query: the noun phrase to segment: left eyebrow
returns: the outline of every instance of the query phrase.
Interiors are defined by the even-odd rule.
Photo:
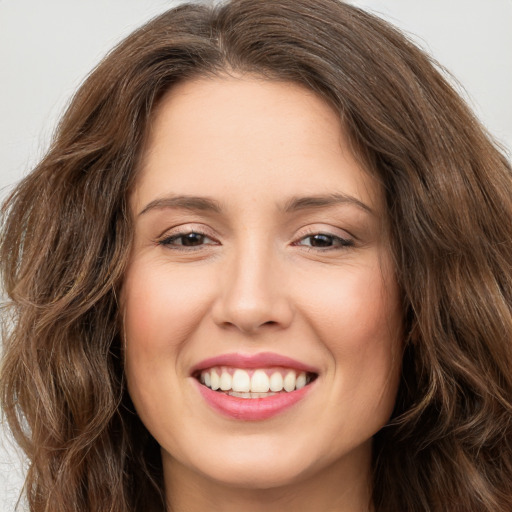
[[[302,210],[313,209],[332,206],[339,204],[348,204],[353,205],[375,216],[375,212],[367,205],[355,197],[345,194],[336,193],[334,194],[293,197],[283,205],[282,210],[286,213],[290,213]]]
[[[183,195],[178,196],[170,196],[156,199],[147,204],[140,212],[138,215],[140,216],[152,210],[156,210],[170,208],[178,208],[196,211],[206,211],[214,213],[221,213],[221,207],[219,203],[213,199],[206,197]]]
[[[375,216],[375,212],[366,204],[354,197],[346,194],[336,193],[332,194],[309,196],[300,196],[292,197],[282,205],[279,209],[285,213],[291,213],[303,210],[334,206],[338,204],[351,204]],[[171,208],[178,208],[196,211],[202,211],[214,213],[222,213],[222,208],[219,202],[209,197],[185,195],[177,195],[158,198],[150,202],[139,212],[138,217],[150,211]]]

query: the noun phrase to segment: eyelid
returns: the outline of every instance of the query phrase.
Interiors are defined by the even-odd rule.
[[[317,253],[324,254],[331,252],[338,253],[341,251],[346,251],[352,248],[356,245],[357,238],[345,230],[329,225],[319,223],[306,226],[298,230],[291,245],[300,249]],[[321,235],[332,238],[332,245],[324,246],[316,246],[311,243],[309,244],[303,243],[306,239],[317,235]]]
[[[325,235],[344,242],[341,246],[330,247],[332,249],[353,246],[357,239],[356,237],[346,230],[330,225],[322,224],[318,223],[300,228],[294,236],[291,245],[298,246],[301,241],[308,237],[316,235]],[[206,246],[221,245],[217,235],[209,228],[201,224],[189,223],[185,223],[167,229],[155,238],[154,242],[158,245],[172,245],[164,243],[171,238],[178,238],[192,233],[196,233],[212,240],[215,244],[209,243],[201,244],[195,247],[198,248]],[[311,247],[311,249],[317,249],[320,251],[325,251],[330,248],[319,248]],[[180,243],[172,246],[176,248],[181,247]],[[195,246],[188,246],[192,250]],[[301,247],[307,247],[305,244]]]
[[[296,241],[309,236],[320,234],[331,236],[345,240],[351,240],[355,242],[359,239],[348,231],[331,225],[318,223],[305,226],[299,229],[294,236],[294,240]]]
[[[217,244],[221,244],[215,235],[212,230],[200,224],[190,223],[185,223],[167,229],[155,238],[155,244],[161,244],[170,238],[182,236],[192,233],[196,233],[204,236],[212,240]],[[207,245],[213,245],[211,244],[204,244]]]

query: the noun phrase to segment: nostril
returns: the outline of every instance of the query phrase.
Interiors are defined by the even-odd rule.
[[[262,322],[256,321],[255,322],[239,320],[235,322],[227,321],[222,323],[221,326],[225,329],[232,329],[237,330],[249,335],[258,333],[260,329],[277,328],[281,324],[277,321],[271,320]]]

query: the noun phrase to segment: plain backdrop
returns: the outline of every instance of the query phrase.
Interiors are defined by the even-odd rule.
[[[12,185],[28,172],[44,153],[61,112],[87,74],[108,50],[139,25],[178,2],[169,0],[24,0],[0,0],[0,199],[5,197]],[[496,139],[510,150],[512,146],[512,0],[353,0],[352,3],[377,13],[407,32],[414,41],[431,54],[453,75],[457,87]],[[0,427],[0,511],[7,512],[13,511],[22,484],[23,464],[4,428]]]

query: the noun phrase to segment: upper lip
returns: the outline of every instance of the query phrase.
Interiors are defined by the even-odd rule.
[[[227,366],[237,368],[246,369],[265,368],[279,366],[317,374],[319,373],[317,369],[309,365],[286,356],[270,352],[261,352],[255,354],[233,353],[229,353],[216,356],[202,360],[193,367],[191,371],[192,374],[202,370],[216,366]]]

